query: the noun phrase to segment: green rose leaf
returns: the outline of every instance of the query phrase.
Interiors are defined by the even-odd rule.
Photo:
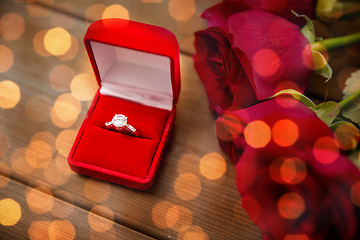
[[[336,117],[339,113],[340,112],[340,108],[339,104],[333,101],[329,101],[320,104],[313,107],[310,107],[317,115],[319,118],[329,126],[330,126]]]
[[[299,100],[300,101],[305,105],[309,107],[315,107],[315,103],[310,100],[310,99],[300,92],[297,91],[293,89],[285,89],[278,92],[271,97],[269,98],[272,98],[281,95],[290,95],[295,99]]]

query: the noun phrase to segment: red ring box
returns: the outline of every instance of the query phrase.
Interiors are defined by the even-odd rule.
[[[180,91],[180,75],[179,48],[177,40],[171,32],[163,28],[137,22],[119,19],[103,19],[90,25],[84,38],[84,42],[97,80],[100,87],[91,105],[78,133],[68,157],[68,162],[72,170],[80,174],[86,175],[138,189],[149,189],[152,185],[175,119],[176,107]],[[128,123],[138,130],[139,138],[105,128],[105,122],[110,122],[115,114],[122,114],[128,117]]]

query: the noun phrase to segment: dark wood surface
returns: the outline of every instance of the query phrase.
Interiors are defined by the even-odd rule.
[[[178,21],[170,15],[171,5],[182,1],[144,1],[137,0],[119,1],[71,0],[63,1],[51,0],[33,1],[1,0],[0,5],[0,55],[0,90],[2,94],[0,114],[0,239],[205,239],[261,239],[261,232],[249,219],[246,213],[241,207],[241,199],[236,188],[234,166],[221,151],[218,145],[214,129],[215,117],[208,109],[205,91],[194,69],[191,54],[193,50],[193,31],[206,27],[200,16],[201,11],[219,1],[196,1],[195,12],[176,17],[180,19],[192,16],[187,20]],[[105,7],[116,3],[127,9],[130,19],[166,27],[175,33],[181,45],[181,63],[182,85],[175,126],[152,188],[147,191],[140,191],[76,174],[69,169],[66,159],[74,138],[91,102],[91,98],[97,87],[82,41],[89,23],[100,18]],[[44,35],[46,31],[56,27],[63,27],[72,37],[71,49],[61,57],[51,56],[44,48]]]

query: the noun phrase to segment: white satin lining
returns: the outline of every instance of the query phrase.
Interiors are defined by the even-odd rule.
[[[139,51],[92,41],[91,44],[92,49],[101,80],[101,84],[100,93],[106,95],[112,96],[140,103],[144,105],[151,106],[163,109],[171,110],[173,106],[173,92],[171,82],[171,65],[169,57]]]

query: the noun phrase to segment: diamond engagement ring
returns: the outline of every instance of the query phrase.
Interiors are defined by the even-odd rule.
[[[126,134],[133,136],[138,137],[138,133],[136,129],[132,126],[128,124],[127,123],[127,117],[121,114],[114,114],[116,115],[112,118],[111,122],[106,122],[105,125],[106,129],[109,129],[113,130]]]

